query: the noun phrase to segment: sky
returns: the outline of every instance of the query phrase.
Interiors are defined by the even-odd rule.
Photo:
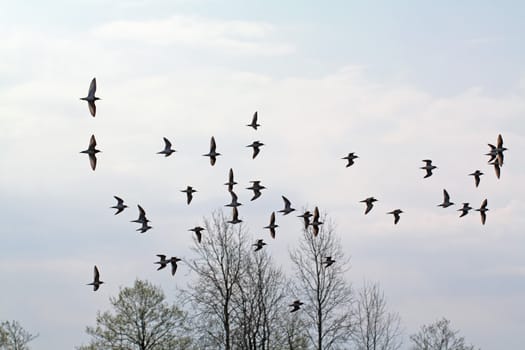
[[[137,278],[147,279],[161,286],[172,300],[193,276],[182,263],[175,277],[154,271],[155,253],[192,258],[190,229],[231,200],[223,184],[231,167],[235,172],[240,215],[254,240],[262,237],[270,244],[266,247],[285,272],[292,272],[287,250],[300,238],[301,219],[277,215],[277,239],[272,241],[265,229],[272,211],[282,209],[281,195],[287,196],[297,210],[317,206],[333,220],[352,265],[346,278],[357,288],[366,280],[381,282],[390,310],[400,313],[405,333],[404,350],[409,348],[408,336],[424,325],[445,316],[472,343],[484,350],[521,347],[525,340],[525,262],[524,258],[525,162],[519,150],[525,150],[525,48],[523,44],[525,4],[517,1],[417,1],[317,2],[312,1],[120,0],[0,2],[0,196],[2,203],[0,237],[0,320],[17,320],[29,331],[40,335],[31,344],[34,349],[68,349],[89,341],[84,328],[95,323],[96,311],[109,308],[108,299]],[[484,155],[501,132],[508,149],[499,181]],[[463,201],[477,209],[486,197],[490,211],[483,226],[476,211],[459,220],[457,210]],[[97,117],[92,119],[83,98],[93,77],[97,77]],[[91,171],[87,156],[78,153],[87,148],[92,133],[97,139],[100,152],[96,172]],[[154,228],[143,235],[136,232],[137,203],[145,208]],[[203,156],[213,135],[221,155],[213,168]],[[260,199],[250,202],[249,182],[258,179],[267,187]],[[88,285],[96,263],[105,283],[95,294]],[[167,158],[154,154],[163,148],[162,136],[170,139],[177,152]],[[431,178],[423,179],[422,159],[431,158],[438,167]],[[113,216],[114,195],[121,196],[130,207],[120,215]],[[379,200],[367,216],[360,201],[371,195]],[[190,185],[198,191],[189,207],[181,190]],[[254,161],[248,144],[258,139],[265,144]],[[445,187],[456,205],[439,209]],[[350,169],[341,158],[353,151],[360,157]],[[478,168],[485,173],[478,189],[469,174]],[[260,130],[246,128],[255,110],[259,113]],[[397,208],[404,210],[398,226],[387,212]]]

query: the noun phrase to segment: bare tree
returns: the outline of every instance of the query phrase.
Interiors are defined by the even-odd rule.
[[[413,343],[412,350],[473,350],[475,349],[473,345],[466,345],[464,337],[458,336],[459,332],[450,328],[450,320],[443,318],[429,325],[422,326],[419,332],[410,336],[410,339]]]
[[[121,288],[117,298],[111,296],[110,301],[114,313],[107,311],[103,313],[97,312],[96,327],[87,327],[86,331],[92,338],[89,345],[79,347],[79,350],[95,350],[99,349],[128,350],[134,349],[143,350],[158,350],[189,349],[191,340],[183,334],[185,317],[182,311],[174,305],[169,305],[165,300],[165,296],[162,290],[146,281],[136,280],[133,287]]]
[[[232,338],[234,326],[233,319],[233,297],[239,290],[238,286],[243,273],[247,248],[247,240],[245,231],[242,225],[230,225],[222,212],[214,212],[210,221],[205,219],[206,234],[203,234],[201,244],[195,244],[193,249],[198,257],[188,265],[197,275],[196,281],[189,285],[189,289],[185,292],[193,306],[196,331],[200,333],[201,337],[202,348],[208,345],[211,350],[221,348],[227,350],[232,349]]]
[[[366,282],[358,294],[355,309],[355,320],[354,329],[352,333],[352,340],[356,350],[395,350],[399,349],[402,343],[401,336],[402,335],[399,314],[388,312],[384,295],[378,283],[370,283]]]
[[[5,321],[0,324],[0,350],[28,350],[29,348],[27,344],[36,338],[39,335],[34,335],[25,330],[17,321]]]
[[[345,280],[344,276],[349,266],[349,260],[345,257],[339,240],[336,236],[333,224],[324,216],[323,220],[325,224],[321,225],[318,235],[314,236],[310,227],[303,230],[298,246],[290,251],[290,255],[296,274],[293,280],[294,292],[305,304],[301,309],[305,316],[309,340],[316,350],[348,348],[347,342],[351,333],[352,301],[352,291],[350,286]],[[326,266],[325,262],[329,256],[336,261],[330,266]]]

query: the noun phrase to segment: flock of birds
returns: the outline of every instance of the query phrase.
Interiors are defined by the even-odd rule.
[[[494,166],[496,175],[499,180],[504,158],[504,151],[508,150],[503,145],[503,139],[500,133],[496,145],[488,144],[491,150],[487,154],[490,158],[488,163]],[[230,168],[226,185],[231,196],[231,203],[224,205],[232,208],[232,219],[226,222],[236,224],[243,221],[239,218],[238,207],[242,205],[233,189],[236,184],[234,177],[233,169]],[[319,233],[319,229],[322,224],[318,207],[314,207],[313,213],[307,210],[302,214],[297,216],[303,219],[305,229],[311,228],[311,232],[316,237]],[[95,102],[101,99],[95,96],[96,90],[96,79],[92,78],[87,97],[80,99],[88,102],[90,114],[95,118],[96,112]],[[97,143],[94,135],[92,135],[87,149],[79,153],[88,154],[92,170],[96,170],[97,160],[96,154],[100,152],[96,147]],[[181,259],[174,256],[168,259],[164,254],[156,254],[160,260],[153,263],[159,265],[158,270],[164,269],[167,265],[171,264],[171,274],[175,275],[177,268],[177,264]],[[131,222],[141,224],[137,231],[144,233],[151,229],[145,210],[138,204],[139,217]],[[221,155],[217,150],[215,138],[211,136],[209,152],[203,155],[209,158],[211,166],[215,165],[217,157]],[[260,197],[266,187],[262,185],[260,180],[250,181],[252,185],[246,189],[253,191],[252,201]],[[277,225],[274,210],[271,214],[269,224],[263,228],[269,230],[271,238],[275,239]],[[168,157],[176,151],[169,140],[164,136],[164,149],[156,153]],[[420,168],[426,172],[424,178],[430,177],[437,168],[430,159],[424,159],[425,165]],[[97,291],[104,282],[100,280],[100,274],[98,269],[95,265],[93,281],[87,285],[93,285],[93,290]],[[284,208],[277,211],[283,215],[288,215],[295,210],[287,197],[283,196]],[[118,203],[110,208],[116,209],[115,215],[119,214],[128,208],[121,197],[113,196]],[[480,212],[482,225],[486,224],[487,200],[485,198],[480,207],[476,211]],[[189,206],[193,198],[193,193],[198,192],[191,185],[180,191],[186,193],[186,201]],[[253,150],[252,159],[256,158],[264,144],[259,141],[254,141],[249,145]],[[365,215],[371,211],[377,199],[372,196],[360,201],[366,204]],[[437,206],[446,208],[455,204],[451,202],[449,193],[444,188],[443,193],[443,202]],[[348,161],[346,167],[351,167],[359,156],[352,152],[341,159]],[[203,227],[197,226],[190,229],[196,236],[197,242],[201,243]],[[394,225],[399,222],[402,210],[398,208],[386,213],[394,216]],[[479,187],[480,179],[483,174],[480,170],[476,170],[468,176],[474,176],[475,187]],[[258,121],[258,113],[254,112],[251,123],[246,125],[256,130],[260,125]],[[461,212],[460,217],[467,215],[472,208],[469,203],[463,203],[463,207],[457,210]],[[253,244],[255,253],[262,249],[266,244],[263,239],[259,239]],[[303,304],[300,300],[296,300],[290,306],[292,312],[298,311]],[[328,255],[322,263],[327,268],[336,262]]]

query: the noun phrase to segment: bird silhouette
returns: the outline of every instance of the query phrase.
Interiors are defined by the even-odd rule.
[[[475,180],[475,186],[478,187],[480,182],[480,176],[485,174],[479,170],[476,170],[476,171],[470,174],[469,175],[469,176],[473,176]]]
[[[257,181],[250,181],[252,184],[253,185],[245,189],[251,190],[254,192],[254,196],[251,198],[251,202],[252,201],[260,197],[261,195],[261,190],[267,188],[261,185],[260,184],[261,181],[255,180]]]
[[[438,206],[445,208],[454,204],[453,202],[450,202],[450,197],[446,189],[443,189],[443,196],[444,198],[443,203],[439,204]]]
[[[182,260],[176,257],[171,257],[170,261],[171,265],[171,272],[172,276],[174,276],[177,270],[177,262]]]
[[[284,196],[282,196],[282,198],[284,202],[284,209],[277,211],[283,213],[283,215],[286,215],[294,211],[295,211],[295,209],[291,207],[291,202]]]
[[[234,175],[233,170],[234,169],[230,168],[229,173],[228,182],[227,182],[223,185],[227,185],[228,187],[228,191],[230,191],[230,193],[233,189],[233,186],[238,183],[234,181]]]
[[[261,125],[257,123],[258,116],[258,112],[256,111],[253,116],[250,124],[247,124],[247,126],[251,127],[256,130]]]
[[[146,216],[145,210],[139,205],[137,205],[139,211],[139,215],[138,219],[132,221],[130,222],[141,223],[146,223],[150,221],[150,220],[147,219]]]
[[[323,222],[319,221],[320,217],[319,211],[317,205],[314,209],[313,218],[311,223],[309,224],[312,226],[312,230],[313,234],[315,237],[318,235],[319,231],[319,226],[323,224]]]
[[[396,209],[392,211],[387,213],[387,214],[391,214],[394,215],[394,224],[397,224],[399,222],[400,218],[400,214],[404,212],[400,209]]]
[[[85,150],[80,152],[81,153],[88,154],[92,170],[94,171],[96,167],[97,163],[97,161],[96,154],[102,151],[96,149],[96,147],[97,143],[94,135],[92,135],[89,144],[88,149]]]
[[[225,205],[225,206],[230,207],[237,207],[242,205],[242,203],[238,202],[238,198],[236,194],[233,190],[229,191],[230,194],[232,199],[231,198],[231,203]]]
[[[310,217],[314,215],[308,211],[306,211],[301,215],[299,215],[297,216],[303,218],[304,222],[304,226],[305,230],[307,229],[310,224]]]
[[[197,226],[188,230],[191,231],[195,233],[196,234],[198,243],[201,243],[202,234],[201,232],[205,230],[205,229],[199,226]]]
[[[351,152],[346,156],[341,159],[346,159],[348,162],[346,166],[347,167],[349,167],[353,165],[354,163],[354,159],[359,158],[358,156],[353,153],[355,152]]]
[[[372,209],[373,207],[373,203],[377,201],[378,200],[373,197],[369,197],[359,202],[366,203],[366,208],[364,213],[365,215],[369,213]]]
[[[288,305],[293,308],[290,312],[292,313],[295,312],[300,309],[301,305],[305,304],[299,300],[295,300],[292,304]]]
[[[334,263],[335,263],[335,260],[332,259],[331,256],[327,256],[329,257],[325,257],[325,261],[322,263],[325,264],[325,267],[329,267],[330,266]]]
[[[463,207],[457,210],[462,212],[460,216],[461,217],[466,216],[468,213],[470,209],[471,211],[472,207],[469,206],[469,203],[463,203]]]
[[[147,222],[142,222],[142,226],[139,228],[135,230],[141,232],[139,233],[144,233],[148,231],[148,230],[152,228],[152,226],[149,226]]]
[[[194,189],[193,190],[192,186],[186,186],[188,187],[184,190],[182,190],[180,191],[186,193],[187,200],[187,204],[189,205],[193,198],[193,193],[198,191]]]
[[[488,205],[487,199],[484,199],[484,200],[482,203],[480,208],[475,210],[480,212],[482,225],[484,225],[486,220],[486,212],[490,210],[487,207],[487,203]]]
[[[432,160],[427,159],[423,160],[422,161],[426,163],[425,166],[424,166],[419,169],[422,169],[426,170],[426,174],[424,177],[424,178],[428,178],[429,177],[433,174],[432,171],[432,170],[437,168],[436,166],[432,165]]]
[[[232,210],[232,220],[226,222],[233,224],[236,224],[242,222],[242,220],[238,218],[238,212],[237,207],[233,207]]]
[[[166,267],[169,262],[171,261],[166,259],[166,255],[160,254],[155,255],[161,259],[157,262],[153,262],[156,264],[159,264],[159,266],[157,269],[157,271],[162,269]]]
[[[497,146],[491,145],[493,144],[487,144],[490,148],[490,152],[486,154],[486,155],[490,156],[489,163],[493,162],[493,161],[497,160],[500,167],[503,166],[504,156],[503,152],[508,149],[503,146],[503,139],[501,134],[499,134],[498,137],[497,142]]]
[[[220,153],[216,152],[216,143],[214,138],[212,135],[210,142],[210,149],[209,153],[202,155],[205,156],[211,157],[210,158],[210,164],[213,166],[215,164],[217,155],[218,156],[221,155]]]
[[[258,155],[260,151],[260,147],[264,145],[264,143],[257,141],[255,141],[245,147],[251,147],[253,148],[253,152],[252,159],[253,159]]]
[[[262,240],[264,239],[258,239],[255,244],[251,245],[256,247],[254,251],[255,252],[256,252],[262,249],[266,243]]]
[[[164,154],[165,156],[166,157],[170,156],[172,153],[176,152],[173,148],[172,150],[172,145],[170,141],[165,137],[163,137],[163,138],[165,144],[165,148],[161,151],[156,153],[159,154]]]
[[[100,280],[100,276],[99,271],[96,265],[94,267],[94,275],[93,282],[92,282],[86,285],[92,285],[93,287],[93,291],[97,291],[98,290],[100,285],[104,283],[104,282]]]
[[[110,207],[117,210],[114,215],[116,215],[120,213],[126,208],[129,207],[123,203],[125,202],[120,198],[116,196],[112,196],[117,200],[117,205]]]
[[[97,86],[96,85],[96,80],[97,79],[93,78],[90,84],[87,97],[80,98],[80,99],[88,102],[88,105],[90,113],[94,118],[96,114],[96,108],[95,101],[100,100],[100,98],[96,97],[95,96]]]
[[[275,224],[275,212],[272,212],[270,219],[270,221],[269,225],[264,227],[270,230],[270,234],[273,239],[275,239],[275,230],[278,226],[279,225]]]

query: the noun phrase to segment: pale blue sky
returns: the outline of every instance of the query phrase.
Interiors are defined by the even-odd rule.
[[[182,265],[175,280],[154,270],[155,254],[164,253],[191,258],[191,234],[185,231],[230,200],[224,186],[230,166],[236,171],[242,216],[254,238],[269,236],[263,229],[271,211],[281,209],[281,195],[286,195],[297,208],[317,205],[334,219],[353,264],[347,278],[357,286],[365,278],[381,281],[392,310],[399,312],[408,336],[421,326],[445,315],[473,343],[483,349],[517,349],[524,343],[525,273],[523,226],[525,165],[519,151],[525,148],[525,49],[523,45],[525,6],[522,2],[454,1],[332,2],[296,1],[92,1],[0,2],[0,151],[0,195],[3,203],[0,254],[0,319],[16,319],[40,337],[32,343],[35,349],[68,349],[85,341],[84,326],[93,324],[97,310],[106,309],[108,298],[137,277],[151,279],[172,295],[192,277]],[[278,239],[267,247],[288,272],[287,248],[298,238],[301,221],[278,216]],[[467,200],[476,208],[487,197],[490,209],[486,226],[481,226],[477,212],[458,220],[457,206],[443,210],[438,207],[445,187],[456,204]],[[501,132],[509,149],[500,181],[486,163],[487,142],[494,143]],[[97,117],[92,119],[82,101],[92,77],[97,76],[99,101]],[[96,135],[101,152],[96,173],[91,172],[86,157],[77,153],[86,148],[92,132]],[[136,204],[144,205],[155,228],[143,236],[135,232]],[[204,157],[212,134],[217,139],[218,151],[224,154],[213,169]],[[249,203],[248,181],[259,179],[269,188],[256,202]],[[95,294],[87,286],[95,263],[107,283]],[[421,159],[432,158],[439,168],[431,179],[422,180]],[[170,138],[178,152],[166,159],[154,154],[163,147],[162,136]],[[130,208],[119,216],[112,216],[113,194],[125,199]],[[381,200],[366,218],[360,200],[372,195]],[[258,139],[266,144],[255,161],[244,146]],[[256,132],[245,127],[255,110],[259,110],[262,128]],[[189,207],[180,191],[189,184],[199,189]],[[397,207],[406,211],[397,227],[385,213]],[[348,170],[341,158],[352,150],[362,157]],[[486,172],[477,190],[468,174],[477,169]]]

